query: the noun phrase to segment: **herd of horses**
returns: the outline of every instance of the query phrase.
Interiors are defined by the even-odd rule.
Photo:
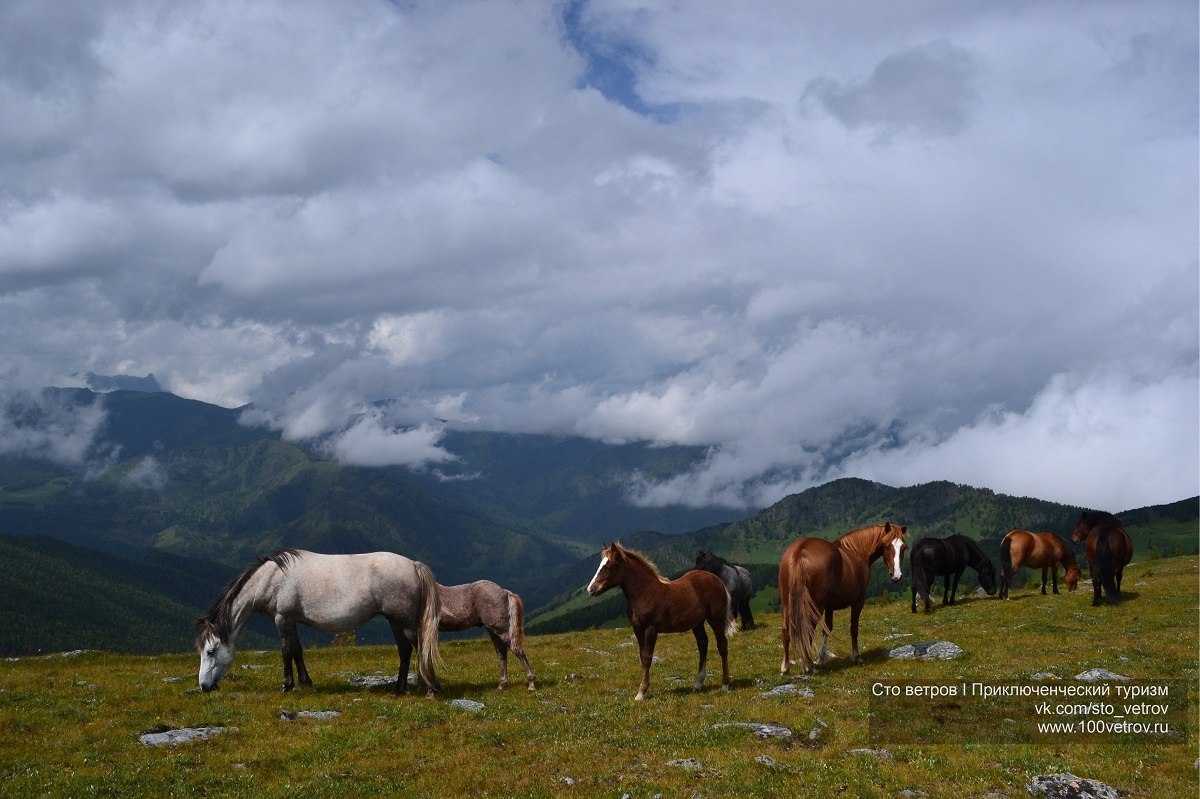
[[[303,624],[328,632],[350,632],[377,614],[387,618],[397,645],[400,664],[393,693],[406,692],[412,655],[417,654],[417,681],[431,695],[441,688],[434,670],[439,662],[438,633],[484,627],[494,644],[500,663],[499,690],[508,685],[507,656],[511,650],[525,669],[528,689],[536,689],[536,677],[524,653],[523,608],[520,596],[488,580],[454,586],[439,585],[427,565],[390,552],[332,556],[288,548],[259,559],[225,587],[206,615],[197,620],[196,646],[201,656],[198,684],[205,693],[216,688],[233,661],[236,638],[254,613],[274,621],[280,637],[285,692],[310,682],[296,625]],[[749,604],[754,591],[749,571],[708,552],[699,552],[694,568],[676,579],[665,578],[647,557],[616,542],[602,548],[600,563],[586,590],[593,597],[618,587],[626,598],[626,614],[638,644],[642,676],[636,700],[646,697],[658,634],[692,631],[698,648],[697,691],[705,681],[710,628],[722,662],[722,687],[729,689],[728,639],[735,631],[755,626]],[[908,527],[887,522],[853,530],[835,540],[801,536],[783,551],[778,571],[783,651],[780,673],[789,673],[793,649],[806,673],[826,661],[834,611],[850,609],[851,662],[859,663],[858,632],[872,564],[883,557],[891,582],[901,581]],[[921,599],[926,613],[932,608],[930,593],[936,577],[944,577],[943,605],[954,605],[960,577],[969,566],[988,595],[996,594],[996,571],[978,543],[958,534],[942,539],[924,538],[911,548],[912,612]],[[1106,512],[1084,511],[1071,534],[1073,543],[1083,542],[1093,584],[1093,606],[1120,603],[1123,568],[1132,560],[1132,541],[1118,518]],[[1012,530],[1000,541],[1000,598],[1008,598],[1013,576],[1020,567],[1042,568],[1041,594],[1045,594],[1048,574],[1056,595],[1058,568],[1064,568],[1068,593],[1075,590],[1081,575],[1071,547],[1055,533]],[[814,656],[818,631],[822,642]]]

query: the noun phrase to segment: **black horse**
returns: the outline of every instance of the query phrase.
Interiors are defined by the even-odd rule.
[[[753,583],[749,571],[743,566],[731,564],[720,557],[708,552],[700,551],[695,562],[695,568],[713,573],[719,577],[725,585],[731,596],[735,613],[741,615],[741,629],[752,629],[755,625],[750,605],[750,601],[754,593]]]
[[[955,605],[955,596],[960,578],[967,566],[974,568],[978,575],[980,584],[989,595],[996,594],[995,570],[993,564],[976,542],[962,535],[956,534],[943,539],[929,538],[922,539],[913,547],[910,557],[910,563],[913,576],[911,610],[916,613],[918,596],[923,597],[925,613],[931,610],[930,590],[937,575],[945,577],[943,604]]]

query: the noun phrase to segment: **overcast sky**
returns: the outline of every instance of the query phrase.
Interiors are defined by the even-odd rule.
[[[446,426],[710,446],[705,468],[666,484],[630,484],[638,501],[759,507],[842,475],[903,486],[941,479],[1114,511],[1194,496],[1200,481],[1197,8],[1195,0],[1126,2],[684,2],[296,2],[130,2],[11,0],[0,4],[0,370],[7,393],[82,382],[84,373],[153,375],[172,393],[230,407],[254,403],[251,420],[318,443],[344,462],[436,467]],[[27,446],[67,461],[84,455],[54,437],[96,430],[96,414],[38,432],[5,425],[8,452]]]

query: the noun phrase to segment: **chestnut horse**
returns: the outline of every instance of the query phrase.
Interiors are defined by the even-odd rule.
[[[1092,605],[1097,606],[1101,604],[1101,587],[1103,587],[1108,604],[1119,604],[1121,600],[1120,588],[1124,567],[1131,561],[1133,548],[1132,540],[1117,517],[1109,513],[1100,511],[1083,511],[1072,534],[1072,542],[1086,541],[1085,547],[1090,569],[1094,595]]]
[[[1041,593],[1045,596],[1048,572],[1052,581],[1053,593],[1058,594],[1057,572],[1060,564],[1064,567],[1067,590],[1073,594],[1082,575],[1072,550],[1062,538],[1051,531],[1037,532],[1015,529],[1006,534],[1000,543],[1000,559],[1002,575],[999,598],[1008,599],[1013,576],[1021,566],[1042,569]]]
[[[832,542],[818,538],[801,538],[789,545],[781,559],[778,582],[781,600],[783,653],[780,673],[787,674],[790,667],[790,645],[796,643],[805,672],[812,672],[814,664],[812,653],[815,631],[819,626],[824,634],[816,665],[823,664],[828,654],[828,644],[834,610],[850,608],[851,660],[856,663],[861,662],[858,647],[859,618],[865,601],[871,564],[885,553],[890,577],[894,583],[902,578],[901,564],[907,541],[907,528],[887,522],[854,530]]]
[[[736,632],[737,626],[730,595],[721,579],[708,571],[692,570],[673,581],[662,577],[655,565],[642,554],[622,547],[617,541],[603,548],[600,565],[586,589],[591,596],[598,596],[613,587],[620,587],[626,598],[626,611],[639,646],[643,675],[635,700],[643,700],[649,689],[649,677],[656,640],[659,633],[692,631],[698,647],[699,663],[695,689],[700,690],[705,679],[708,639],[704,626],[706,621],[712,629],[722,663],[722,687],[729,690],[730,682],[727,654],[727,636]]]

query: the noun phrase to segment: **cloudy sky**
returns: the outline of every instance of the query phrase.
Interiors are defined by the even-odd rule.
[[[1114,511],[1193,496],[1199,483],[1197,13],[1195,0],[1129,2],[692,2],[203,1],[190,3],[11,0],[0,5],[0,373],[8,395],[47,385],[80,385],[84,374],[153,375],[172,393],[230,407],[254,403],[249,420],[322,445],[347,463],[437,465],[446,426],[709,446],[705,468],[669,483],[630,485],[639,502],[757,506],[846,474],[900,486],[942,479]],[[54,431],[14,431],[6,420],[8,451],[27,444],[49,454]],[[96,414],[56,429],[93,432]]]

